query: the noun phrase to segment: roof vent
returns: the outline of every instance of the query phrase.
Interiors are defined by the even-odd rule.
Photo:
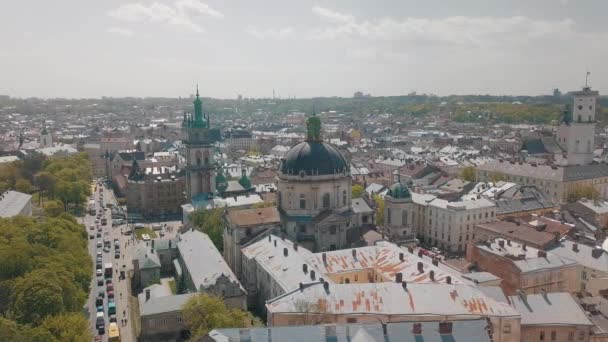
[[[304,274],[308,273],[308,266],[307,264],[303,264],[302,267],[303,273],[306,273]]]
[[[313,279],[313,282],[316,278],[315,271],[313,270],[310,271],[310,277],[312,281]]]
[[[446,279],[446,283],[448,284],[452,284],[452,281],[451,276],[447,276]]]
[[[399,259],[402,263],[404,260],[404,253],[399,253]]]
[[[572,249],[574,252],[578,252],[579,250],[578,245],[577,243],[573,243],[572,248]]]
[[[288,255],[288,249],[287,248],[283,248],[283,253],[286,258]]]
[[[324,264],[327,264],[327,257],[325,252],[323,253],[322,254],[322,259]]]
[[[419,273],[423,273],[424,271],[424,264],[422,262],[418,262],[417,264],[417,268]]]
[[[395,282],[397,283],[401,283],[403,280],[403,274],[400,272],[399,272],[395,274]]]
[[[435,274],[434,270],[431,270],[429,273],[429,278],[430,276],[431,281],[435,281]]]
[[[325,291],[328,292],[329,292],[329,284],[328,282],[324,282],[323,285]]]
[[[357,259],[357,254],[356,249],[352,249],[352,257],[355,259]]]
[[[432,259],[432,263],[434,266],[438,266],[439,262],[440,261],[436,258],[434,258]]]

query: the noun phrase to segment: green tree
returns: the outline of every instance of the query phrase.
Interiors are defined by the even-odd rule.
[[[199,210],[191,214],[191,220],[195,227],[202,232],[208,235],[211,240],[219,251],[223,251],[223,234],[224,222],[223,218],[224,212],[224,208],[214,208],[216,209],[203,210]]]
[[[474,167],[473,166],[470,166],[463,168],[460,174],[460,178],[465,181],[474,182],[476,179],[476,172]]]
[[[203,293],[198,293],[192,297],[187,301],[182,309],[182,314],[188,328],[192,336],[193,340],[203,336],[213,329],[241,327],[247,324],[249,316],[247,312],[237,309],[228,309],[221,298]]]
[[[583,198],[589,199],[591,200],[595,200],[599,199],[599,191],[591,185],[579,185],[569,191],[567,198],[568,202],[575,202]]]
[[[64,208],[63,204],[59,201],[47,201],[44,205],[44,212],[46,216],[53,217],[57,217],[64,213]]]
[[[63,294],[62,286],[52,279],[52,274],[43,270],[35,270],[16,280],[12,297],[11,316],[15,318],[17,322],[24,323],[39,323],[48,316],[61,313],[63,309]]]
[[[364,190],[363,186],[356,184],[354,185],[353,185],[351,190],[352,196],[353,199],[362,197]]]
[[[381,227],[384,225],[385,218],[384,216],[385,206],[385,202],[383,198],[376,194],[375,194],[373,198],[374,201],[376,205],[376,224]]]
[[[73,342],[88,342],[92,340],[88,322],[84,316],[80,313],[72,313],[68,314],[53,316],[46,318],[42,323],[40,327],[50,332],[58,341]]]
[[[31,182],[26,179],[21,178],[16,181],[15,189],[17,191],[30,194],[33,190],[33,186],[32,186]]]
[[[35,182],[36,186],[40,189],[41,197],[46,196],[48,197],[53,193],[55,185],[57,181],[56,177],[50,173],[45,171],[37,173],[35,177]]]

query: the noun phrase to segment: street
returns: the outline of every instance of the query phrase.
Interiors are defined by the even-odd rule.
[[[127,230],[127,224],[112,227],[111,209],[105,209],[108,203],[116,204],[116,200],[111,190],[106,189],[102,184],[102,193],[98,190],[101,185],[97,185],[95,192],[92,197],[95,201],[95,213],[101,213],[99,220],[96,215],[87,214],[84,218],[84,222],[89,238],[89,251],[94,262],[99,251],[102,256],[102,265],[112,262],[112,271],[111,282],[114,288],[114,300],[116,307],[116,321],[120,334],[120,341],[135,342],[130,315],[129,299],[131,298],[128,273],[132,270],[133,235],[128,236],[120,233]],[[96,325],[96,299],[99,293],[103,293],[103,302],[105,326],[101,341],[108,341],[108,327],[110,323],[110,317],[108,313],[108,290],[105,277],[95,275],[95,267],[90,293],[84,309],[88,315],[93,336],[99,335]],[[118,240],[120,258],[116,260],[115,255],[114,239]],[[110,248],[103,251],[103,242],[106,238],[110,243]],[[120,271],[125,271],[125,279],[119,279]],[[107,225],[101,225],[102,217],[107,219]],[[101,229],[100,233],[101,237],[97,237],[99,227]],[[98,247],[98,241],[102,243],[102,247]],[[97,284],[102,279],[103,284]],[[89,236],[93,234],[93,240]],[[102,201],[104,206],[100,206]]]

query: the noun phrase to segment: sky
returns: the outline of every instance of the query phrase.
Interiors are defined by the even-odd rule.
[[[252,97],[272,97],[273,88],[277,97],[352,96],[356,90],[378,96],[400,95],[412,92],[442,95],[459,94],[526,95],[550,94],[555,87],[564,91],[575,90],[584,85],[586,72],[590,72],[589,85],[603,93],[608,93],[608,1],[602,0],[331,0],[325,1],[279,0],[0,0],[0,93],[16,97],[92,97],[157,96],[168,97],[189,96],[198,83],[202,96],[219,98]]]

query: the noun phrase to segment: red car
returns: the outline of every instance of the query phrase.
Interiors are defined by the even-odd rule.
[[[114,292],[110,290],[107,292],[108,298],[114,298]]]

